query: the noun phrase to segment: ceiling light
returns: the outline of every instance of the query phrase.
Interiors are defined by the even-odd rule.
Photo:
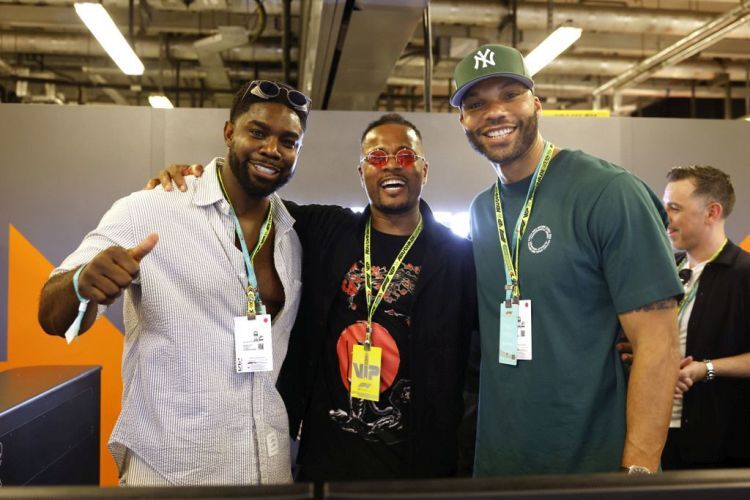
[[[127,75],[142,75],[145,67],[127,42],[104,7],[97,3],[74,3],[75,11],[103,48],[122,71]]]
[[[545,39],[524,58],[528,69],[531,76],[537,73],[572,45],[576,41],[581,37],[582,29],[568,26],[564,26],[558,28]]]
[[[169,98],[164,95],[151,95],[148,99],[150,104],[153,108],[166,109],[173,109],[174,107]]]

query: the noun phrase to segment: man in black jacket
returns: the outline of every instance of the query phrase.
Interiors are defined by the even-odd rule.
[[[429,168],[418,129],[399,115],[389,114],[368,125],[362,137],[362,157],[358,170],[371,203],[361,215],[333,206],[290,207],[303,248],[303,294],[300,311],[278,386],[287,405],[293,430],[302,419],[298,478],[305,480],[385,479],[452,476],[457,470],[458,429],[462,414],[462,395],[470,335],[476,318],[475,281],[470,243],[436,222],[427,204],[419,199]],[[369,329],[373,347],[380,347],[379,388],[373,401],[355,397],[357,362],[352,363],[353,351],[366,342]]]
[[[463,392],[471,335],[476,323],[476,284],[471,244],[435,221],[429,206],[420,198],[429,170],[418,128],[398,114],[387,114],[367,126],[361,138],[362,152],[358,172],[371,204],[360,214],[338,206],[285,204],[296,222],[294,227],[303,246],[303,289],[298,316],[277,385],[289,414],[291,433],[300,437],[297,480],[314,481],[448,477],[458,473],[459,428],[463,413]],[[199,166],[174,165],[163,171],[149,186],[161,183],[170,190],[172,179],[181,187],[183,174],[202,172]],[[470,431],[462,433],[463,469],[467,468],[474,439]],[[359,358],[369,343],[369,363]],[[372,390],[369,395],[360,388],[369,385]]]
[[[669,217],[668,235],[675,249],[684,251],[678,261],[678,268],[685,287],[685,296],[679,307],[680,342],[684,358],[675,392],[672,420],[662,459],[663,469],[750,467],[750,328],[750,255],[726,238],[724,226],[734,204],[735,196],[729,176],[714,167],[706,166],[674,167],[667,175],[668,183],[664,195],[664,204]]]

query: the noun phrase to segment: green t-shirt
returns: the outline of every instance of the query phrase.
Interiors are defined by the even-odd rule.
[[[478,195],[471,206],[471,229],[477,274],[482,357],[475,469],[476,476],[616,471],[620,465],[625,433],[625,405],[626,383],[624,369],[614,348],[618,327],[618,314],[682,293],[665,230],[665,216],[659,200],[639,179],[618,166],[577,151],[563,150],[552,160],[547,173],[537,191],[531,216],[520,244],[519,280],[522,299],[532,300],[532,360],[518,362],[517,367],[499,364],[499,312],[504,293],[505,276],[494,211],[494,186]],[[503,206],[516,213],[505,213],[507,227],[513,228],[526,195],[525,187],[503,186]]]

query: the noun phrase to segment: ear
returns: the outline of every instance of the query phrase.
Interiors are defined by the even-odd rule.
[[[366,186],[365,184],[363,170],[361,164],[357,167],[357,168],[360,178],[360,182],[362,187],[366,190]]]
[[[230,147],[233,140],[234,128],[234,123],[230,121],[226,121],[224,127],[224,139],[226,147]]]
[[[541,113],[542,109],[542,104],[538,96],[534,95],[534,106],[535,110],[537,113]]]
[[[718,202],[715,201],[710,203],[707,207],[707,217],[709,221],[713,223],[717,222],[721,220],[723,216],[723,209],[722,205]]]
[[[461,108],[459,108],[459,120],[462,125],[464,124],[464,116],[463,109]]]
[[[423,174],[422,183],[421,183],[423,187],[426,184],[428,176],[429,164],[427,161],[424,161]]]

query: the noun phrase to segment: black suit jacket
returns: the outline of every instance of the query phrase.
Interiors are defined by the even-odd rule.
[[[686,354],[697,360],[722,358],[750,352],[750,255],[729,241],[719,256],[705,267],[700,277],[695,301],[688,324]],[[727,458],[750,458],[750,379],[717,377],[713,382],[696,384],[685,394],[682,417],[682,436],[679,451],[683,461],[697,464],[719,462]]]
[[[412,452],[406,476],[417,478],[453,476],[457,470],[459,438],[458,434],[463,412],[463,391],[471,335],[477,320],[476,283],[471,242],[452,234],[449,229],[436,222],[427,204],[421,200],[420,207],[424,222],[425,253],[412,307],[412,344],[410,363],[412,367],[412,413],[415,423]],[[369,206],[362,215],[340,207],[315,205],[299,206],[290,202],[284,202],[296,221],[295,227],[303,246],[303,290],[300,308],[277,384],[288,411],[292,436],[296,434],[310,407],[310,399],[319,366],[336,296],[340,292],[342,278],[355,259],[362,254],[364,227],[370,215]],[[305,430],[303,425],[299,463],[307,463]],[[348,459],[342,450],[342,461]]]

